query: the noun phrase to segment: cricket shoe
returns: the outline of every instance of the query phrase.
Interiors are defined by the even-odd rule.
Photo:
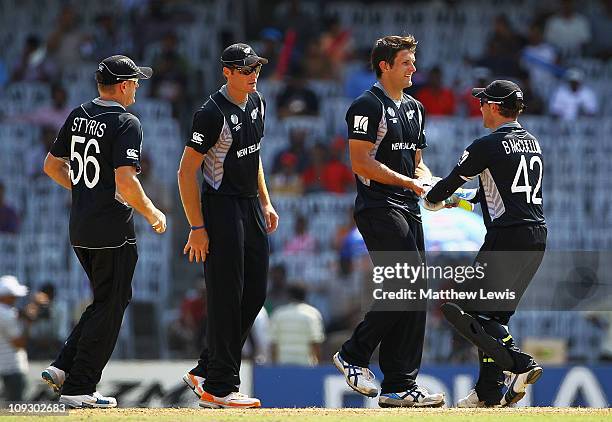
[[[380,395],[379,400],[379,407],[440,407],[444,405],[445,401],[445,397],[443,393],[430,393],[426,388],[415,385],[412,387],[405,391],[394,393],[385,393]]]
[[[527,372],[521,374],[517,374],[506,372],[505,373],[508,377],[508,388],[501,400],[500,404],[504,407],[514,404],[521,400],[525,395],[527,386],[538,381],[544,370],[539,366],[535,366]]]
[[[486,407],[485,402],[480,400],[475,389],[472,389],[466,397],[462,399],[458,400],[457,405],[458,408],[479,408]]]
[[[48,384],[52,388],[55,393],[59,393],[62,387],[66,377],[65,371],[53,366],[49,366],[44,370],[42,371],[41,376],[42,380]]]
[[[217,397],[205,391],[203,391],[199,401],[199,406],[205,408],[217,409],[224,408],[258,408],[262,406],[259,399],[250,397],[239,392],[233,392],[224,397]]]
[[[204,391],[203,386],[205,378],[191,374],[192,373],[186,373],[182,378],[183,380],[191,389],[199,399]]]
[[[61,395],[59,401],[60,404],[64,404],[71,408],[113,408],[117,406],[117,400],[113,397],[106,397],[97,392],[95,392],[90,395]]]
[[[343,360],[338,352],[333,355],[332,360],[337,369],[344,375],[347,384],[354,390],[369,397],[376,397],[378,394],[378,389],[374,381],[375,377],[369,368],[350,364]]]

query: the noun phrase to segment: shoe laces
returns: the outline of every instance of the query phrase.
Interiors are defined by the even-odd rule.
[[[374,374],[369,368],[365,367],[363,368],[362,369],[362,376],[367,380],[372,381],[375,379],[375,375]]]

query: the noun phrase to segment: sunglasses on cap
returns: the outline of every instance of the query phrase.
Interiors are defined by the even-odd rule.
[[[485,98],[480,98],[480,106],[482,107],[485,103],[496,104],[502,104],[502,102],[500,101],[492,101]]]
[[[259,63],[257,65],[253,66],[231,66],[231,68],[236,70],[241,74],[247,76],[253,73],[254,72],[259,73],[263,64]]]

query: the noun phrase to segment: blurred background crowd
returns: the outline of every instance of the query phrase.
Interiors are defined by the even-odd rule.
[[[411,33],[419,40],[414,85],[407,91],[426,106],[428,144],[423,158],[435,174],[445,176],[469,141],[483,134],[478,101],[470,96],[470,89],[500,77],[516,81],[524,90],[527,108],[522,121],[541,141],[547,165],[543,188],[552,249],[608,252],[612,246],[608,191],[612,188],[612,136],[612,1],[465,0],[455,1],[189,0],[44,1],[4,0],[0,1],[0,215],[0,274],[14,275],[30,288],[30,296],[0,304],[8,309],[20,309],[16,316],[25,327],[15,344],[7,331],[1,331],[0,348],[27,349],[30,359],[51,359],[90,297],[87,281],[69,246],[67,225],[70,196],[41,174],[44,157],[71,108],[96,96],[93,74],[101,58],[122,53],[155,70],[152,80],[141,82],[133,112],[140,117],[144,131],[142,182],[147,193],[169,216],[169,232],[161,238],[148,232],[144,221],[138,218],[140,258],[134,284],[134,298],[128,310],[115,356],[122,358],[195,358],[205,336],[206,294],[200,266],[188,263],[181,253],[188,231],[176,188],[176,171],[194,111],[223,83],[219,57],[224,46],[241,41],[250,43],[258,54],[271,60],[262,70],[257,89],[267,98],[266,131],[261,152],[272,197],[280,217],[279,231],[271,237],[272,250],[268,300],[245,347],[245,357],[260,363],[292,363],[312,365],[329,357],[361,316],[363,287],[370,262],[365,247],[353,221],[354,179],[348,160],[344,115],[349,104],[375,81],[369,66],[369,49],[380,35]],[[518,314],[513,327],[523,337],[551,338],[557,360],[592,361],[612,358],[609,312],[525,312]],[[425,229],[429,249],[475,251],[484,231],[472,218],[455,209],[452,217],[427,217]],[[473,352],[457,340],[435,311],[429,317],[425,362],[462,362]],[[597,273],[580,278],[582,299],[588,299]],[[448,219],[461,230],[445,230]]]

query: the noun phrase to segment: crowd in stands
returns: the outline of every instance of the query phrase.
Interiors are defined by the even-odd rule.
[[[50,29],[23,28],[19,55],[0,55],[0,91],[22,82],[47,84],[50,100],[31,110],[0,110],[0,123],[22,123],[42,128],[38,147],[28,152],[31,167],[25,171],[33,180],[41,175],[43,158],[71,108],[95,95],[93,77],[96,64],[103,58],[120,52],[154,68],[154,78],[141,84],[137,98],[151,98],[167,102],[183,134],[189,131],[192,113],[221,82],[219,62],[199,63],[186,47],[186,33],[176,29],[199,24],[191,2],[181,1],[146,0],[116,2],[121,7],[114,13],[102,12],[83,21],[79,3],[61,5]],[[321,135],[318,130],[288,125],[295,118],[327,118],[325,104],[330,99],[313,86],[319,81],[335,87],[341,99],[348,103],[375,82],[369,63],[369,48],[375,39],[357,39],[354,27],[344,24],[346,17],[326,13],[325,1],[259,0],[256,8],[270,12],[244,17],[250,39],[236,39],[236,33],[222,26],[216,39],[205,40],[219,50],[231,42],[247,41],[270,62],[261,69],[260,82],[268,104],[266,133],[287,124],[286,138],[265,164],[272,199],[299,198],[314,194],[349,195],[356,189],[348,155],[346,132],[342,129]],[[563,0],[552,2],[535,2],[530,22],[517,23],[501,10],[490,22],[482,22],[482,39],[472,41],[483,44],[476,54],[459,57],[452,65],[443,60],[420,66],[419,55],[430,47],[425,42],[418,45],[414,85],[406,91],[423,103],[429,120],[445,117],[480,119],[480,103],[469,94],[472,86],[484,86],[496,77],[515,80],[524,89],[527,115],[553,116],[564,121],[603,116],[603,99],[576,58],[610,63],[612,59],[612,0],[601,0],[585,11],[579,1]],[[366,249],[350,215],[342,225],[326,227],[333,237],[332,245],[322,245],[313,232],[310,216],[297,211],[290,217],[281,216],[281,224],[290,224],[289,237],[280,244],[272,242],[272,251],[285,259],[315,254],[322,249],[330,250],[335,260],[331,270],[336,286],[312,286],[290,277],[284,261],[271,266],[265,314],[256,324],[261,335],[251,343],[250,356],[267,362],[316,364],[332,333],[352,328],[361,305],[336,294],[333,309],[322,304],[338,289],[345,292],[350,282],[357,297],[361,280],[349,281],[369,263]],[[175,318],[167,327],[169,348],[174,356],[194,358],[199,352],[205,335],[206,306],[203,282],[185,281],[191,287],[168,299],[175,308]],[[141,179],[146,189],[164,211],[173,209],[175,222],[185,220],[176,203],[175,180],[160,180],[150,156],[144,155]],[[4,196],[4,185],[0,184],[0,233],[19,233],[21,216]],[[72,78],[83,72],[92,78],[86,90],[72,85]],[[64,337],[69,323],[62,322],[51,342]],[[342,121],[346,109],[334,110]],[[47,290],[50,305],[56,294]],[[182,139],[167,139],[182,146]],[[277,87],[268,94],[263,87]],[[355,9],[365,5],[361,2],[354,2]],[[241,10],[247,16],[253,9]],[[183,259],[176,252],[172,259]],[[68,316],[56,316],[68,322]],[[182,239],[186,233],[175,234]]]

